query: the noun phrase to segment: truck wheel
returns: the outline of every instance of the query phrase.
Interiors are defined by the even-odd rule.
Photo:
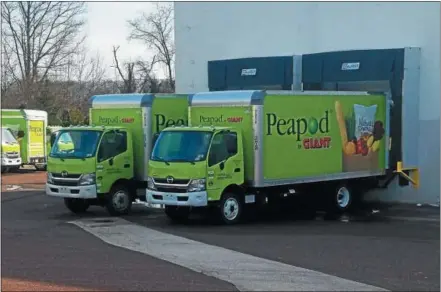
[[[86,212],[90,205],[88,201],[84,199],[68,198],[64,198],[64,202],[66,207],[73,213],[78,214]]]
[[[132,198],[128,189],[123,185],[116,185],[112,187],[110,192],[106,203],[106,207],[108,212],[111,216],[116,216],[125,215],[129,213],[132,205]]]
[[[345,212],[349,210],[352,204],[353,199],[353,195],[352,188],[351,188],[346,184],[340,184],[335,188],[333,193],[331,195],[331,200],[330,204],[331,204],[332,211],[339,213],[341,213]]]
[[[2,165],[1,169],[1,173],[5,173],[7,171],[7,167],[3,167]]]
[[[240,221],[243,210],[243,205],[242,201],[239,196],[232,193],[225,193],[222,197],[219,208],[220,218],[222,222],[228,225],[236,224]]]
[[[165,207],[165,213],[169,219],[170,219],[174,222],[179,223],[187,221],[189,217],[190,213],[190,209],[186,207],[166,206]]]
[[[10,172],[18,172],[20,168],[20,166],[15,166],[10,168]]]

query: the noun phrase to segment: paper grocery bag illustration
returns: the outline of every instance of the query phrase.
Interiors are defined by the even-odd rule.
[[[384,135],[384,129],[383,122],[376,120],[377,105],[366,106],[357,104],[353,104],[353,113],[349,115],[345,115],[341,105],[340,101],[335,101],[335,110],[337,121],[339,127],[342,145],[342,162],[343,172],[368,171],[373,171],[379,169],[379,151],[383,145],[382,139]]]

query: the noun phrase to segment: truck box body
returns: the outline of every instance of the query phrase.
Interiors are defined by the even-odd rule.
[[[389,103],[385,95],[362,92],[294,92],[231,91],[200,93],[193,95],[190,101],[189,119],[192,126],[204,125],[239,127],[243,134],[245,169],[245,179],[252,187],[261,187],[373,176],[383,175],[387,169],[389,140]]]
[[[176,125],[187,125],[188,109],[188,95],[167,94],[158,95],[144,94],[121,95],[115,94],[110,95],[100,95],[92,97],[90,101],[90,124],[101,126],[119,126],[124,127],[132,131],[134,152],[134,170],[136,179],[142,181],[146,181],[148,170],[147,171],[148,161],[152,146],[152,136],[166,127]]]
[[[39,110],[18,110],[2,109],[2,126],[10,128],[16,137],[17,137],[19,131],[23,131],[24,136],[18,139],[20,142],[21,156],[23,164],[42,165],[42,166],[46,164],[46,154],[47,156],[46,141],[47,112]]]

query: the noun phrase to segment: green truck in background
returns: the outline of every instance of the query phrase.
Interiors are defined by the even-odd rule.
[[[21,110],[17,109],[1,109],[1,117],[2,127],[9,128],[20,143],[20,154],[23,165],[32,165],[38,170],[46,170],[46,158],[47,154],[46,150],[46,138],[47,116],[47,112],[39,110],[31,110],[25,109]]]
[[[18,142],[10,129],[2,126],[1,141],[1,173],[11,170],[17,170],[21,166],[22,162],[20,155],[20,146]]]
[[[170,94],[155,95],[147,94],[113,94],[93,96],[90,100],[89,118],[90,126],[69,127],[59,129],[53,137],[50,153],[48,159],[48,174],[46,188],[46,195],[63,198],[68,209],[75,213],[85,212],[92,205],[105,206],[111,215],[120,215],[129,213],[133,201],[139,198],[145,202],[148,172],[148,163],[152,146],[157,135],[162,129],[174,125],[187,125],[188,95]]]
[[[389,168],[389,101],[385,95],[362,92],[292,92],[250,91],[220,91],[194,94],[190,99],[189,122],[191,126],[165,128],[159,136],[150,157],[147,197],[147,203],[163,205],[167,216],[173,220],[185,220],[192,210],[214,206],[216,215],[226,224],[236,223],[240,220],[245,204],[265,204],[295,194],[306,194],[312,204],[323,201],[314,195],[319,194],[323,195],[328,207],[337,212],[346,211],[354,200],[354,190],[366,190],[379,185]]]

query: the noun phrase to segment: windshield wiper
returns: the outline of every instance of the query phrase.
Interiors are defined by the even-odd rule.
[[[169,161],[174,162],[187,162],[193,164],[191,165],[195,165],[195,162],[191,160],[183,159],[173,159]]]
[[[170,165],[170,163],[161,157],[156,156],[152,156],[152,160],[159,161],[159,162],[163,162],[167,165]]]

